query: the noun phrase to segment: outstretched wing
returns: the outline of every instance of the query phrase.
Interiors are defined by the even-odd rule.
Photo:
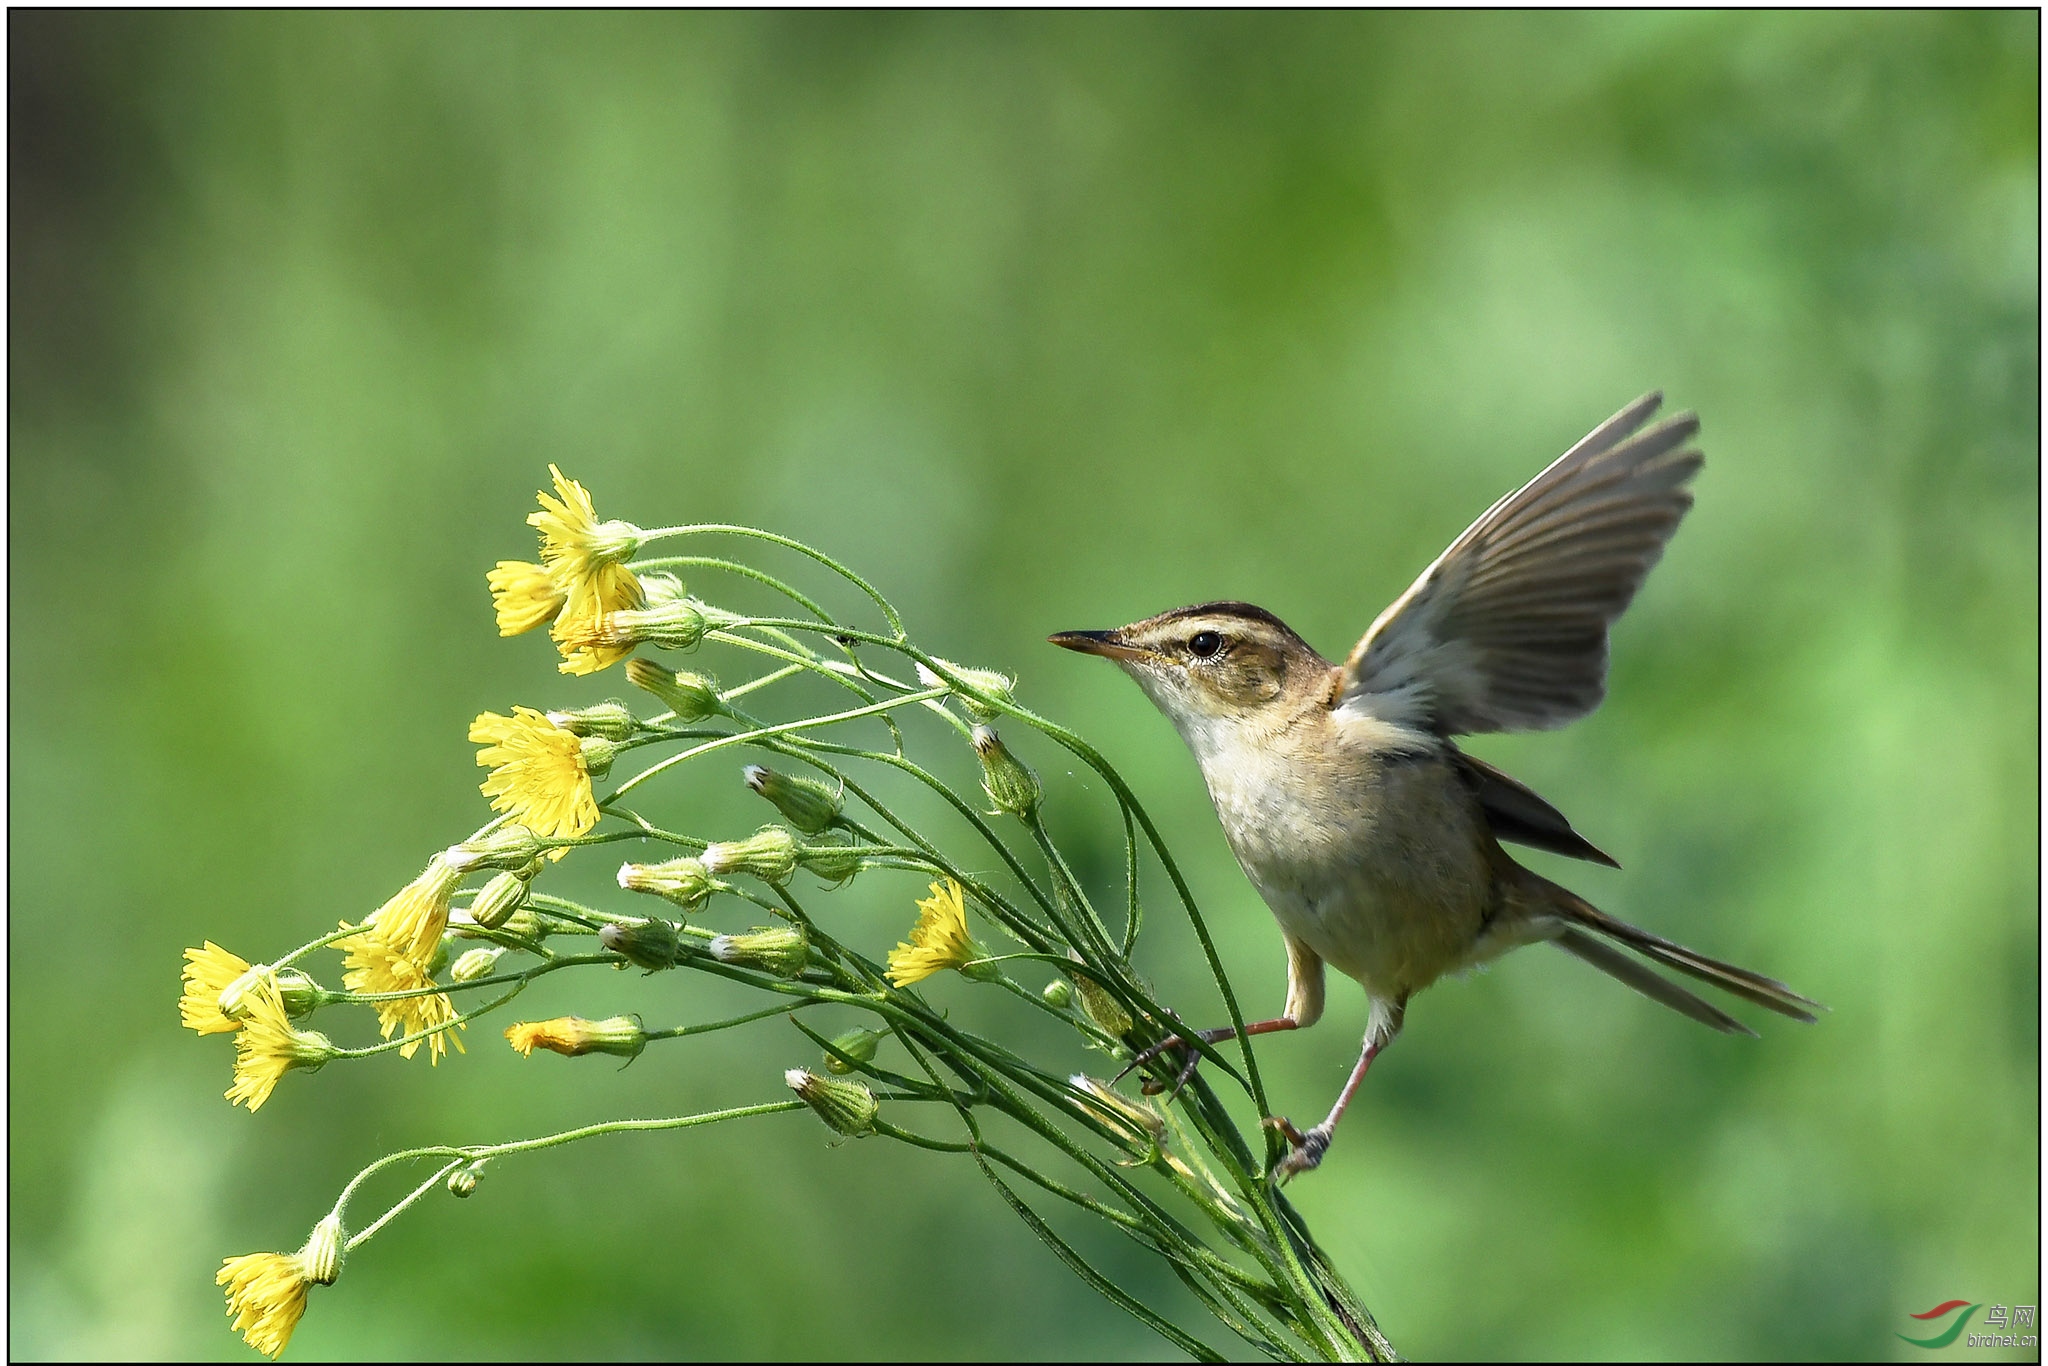
[[[1343,665],[1342,705],[1443,735],[1555,728],[1591,712],[1604,697],[1609,625],[1625,610],[1693,500],[1686,484],[1703,464],[1700,452],[1687,446],[1699,427],[1690,412],[1644,428],[1663,398],[1652,392],[1609,419],[1519,490],[1503,498],[1469,527],[1372,626]]]

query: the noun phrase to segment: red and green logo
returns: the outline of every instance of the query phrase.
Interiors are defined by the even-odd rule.
[[[1965,1327],[1980,1305],[1957,1299],[1945,1302],[1927,1311],[1910,1315],[1914,1319],[1931,1323],[1955,1313],[1954,1319],[1944,1330],[1929,1338],[1914,1338],[1902,1333],[1897,1335],[1910,1344],[1927,1349],[1940,1349],[1951,1345],[1962,1333]]]

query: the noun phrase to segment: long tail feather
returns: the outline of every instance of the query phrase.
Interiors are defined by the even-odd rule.
[[[1813,1023],[1824,1006],[1796,992],[1780,981],[1709,957],[1606,914],[1568,892],[1567,912],[1579,923],[1666,966],[1709,983],[1749,1001],[1802,1022]]]
[[[1604,913],[1568,890],[1524,870],[1550,911],[1578,929],[1567,928],[1556,941],[1561,947],[1656,1000],[1720,1030],[1733,1021],[1665,979],[1578,931],[1589,931],[1671,969],[1703,981],[1750,1002],[1801,1022],[1812,1023],[1825,1007],[1772,978],[1709,957]],[[1700,1009],[1712,1011],[1713,1019],[1699,1013]]]
[[[1565,951],[1599,969],[1646,996],[1720,1032],[1755,1036],[1755,1031],[1619,950],[1576,929],[1566,929],[1552,942]]]

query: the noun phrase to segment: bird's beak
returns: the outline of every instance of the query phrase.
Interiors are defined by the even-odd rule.
[[[1049,643],[1071,650],[1121,660],[1136,660],[1150,657],[1151,652],[1126,644],[1119,631],[1071,631],[1058,633],[1048,637]]]

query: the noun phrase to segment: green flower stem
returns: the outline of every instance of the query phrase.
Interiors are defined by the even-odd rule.
[[[905,634],[901,619],[893,605],[864,579],[831,557],[799,541],[755,528],[729,524],[692,524],[642,531],[642,544],[659,539],[709,533],[743,536],[778,545],[809,557],[836,573],[861,590],[879,607],[891,630],[900,638]]]
[[[621,955],[607,951],[602,953],[555,958],[528,968],[473,980],[386,993],[335,993],[338,1000],[352,1004],[372,1004],[475,989],[489,986],[516,983],[522,986],[536,978],[564,968],[597,964],[616,964],[626,961]],[[381,1051],[390,1045],[378,1045],[376,1051]]]
[[[1097,771],[1114,792],[1120,805],[1137,819],[1180,896],[1198,936],[1238,1037],[1253,1097],[1262,1114],[1270,1113],[1248,1037],[1243,1034],[1243,1016],[1199,909],[1165,843],[1135,795],[1103,757],[1077,735],[1004,699],[992,699],[991,705],[1048,735]],[[759,618],[752,625],[830,634],[835,640],[867,643],[895,651],[936,672],[946,667],[904,639],[801,620]],[[1269,1156],[1277,1154],[1277,1139],[1269,1139]]]
[[[1111,1182],[1123,1197],[1133,1203],[1139,1214],[1130,1216],[1116,1215],[1114,1221],[1121,1224],[1124,1219],[1146,1216],[1147,1233],[1141,1236],[1148,1246],[1164,1251],[1157,1240],[1163,1238],[1176,1247],[1196,1250],[1209,1258],[1214,1256],[1175,1222],[1119,1178]],[[1231,1315],[1221,1312],[1200,1286],[1190,1286],[1224,1322],[1248,1340],[1278,1355],[1299,1358],[1301,1354],[1282,1339],[1274,1340],[1267,1334],[1248,1329],[1257,1317],[1247,1311],[1243,1326],[1233,1320]],[[1257,1286],[1256,1294],[1274,1310],[1285,1304],[1285,1296],[1271,1284],[1257,1281],[1232,1266],[1230,1276]],[[969,1110],[956,1102],[956,1110],[974,1138],[974,1146],[970,1151],[987,1152],[991,1150]],[[1030,1179],[1062,1195],[1069,1193],[1064,1187],[1023,1164],[1004,1156],[1004,1160]],[[929,1076],[932,1069],[916,1045],[898,1030],[899,1039]],[[1216,1290],[1235,1304],[1240,1303],[1238,1297],[1227,1284],[1217,1283]],[[1248,1249],[1256,1255],[1262,1250],[1252,1244]],[[1182,1274],[1180,1262],[1175,1258],[1176,1272]],[[1156,1233],[1150,1226],[1155,1223],[1159,1226]],[[1090,1198],[1079,1196],[1084,1202]]]
[[[1105,1051],[1112,1052],[1122,1047],[1121,1042],[1098,1028],[1081,1013],[1053,1006],[1038,993],[1029,990],[1005,975],[996,978],[998,984],[1036,1009],[1073,1028]],[[1052,962],[1058,961],[1050,954],[1016,954],[1002,956],[1030,961]]]
[[[348,1239],[344,1246],[344,1251],[352,1251],[361,1243],[366,1242],[400,1214],[443,1182],[456,1170],[467,1164],[457,1159],[448,1163],[419,1185],[370,1224]]]
[[[1272,1286],[1197,1242],[1176,1242],[1163,1239],[1144,1220],[1061,1183],[989,1143],[953,1142],[930,1138],[878,1119],[875,1132],[926,1150],[952,1154],[979,1153],[1021,1175],[1049,1193],[1109,1221],[1151,1250],[1254,1296],[1275,1296]],[[1269,1340],[1247,1325],[1236,1330],[1253,1342]],[[1291,1355],[1294,1360],[1308,1360],[1297,1352]],[[1241,1313],[1249,1306],[1238,1305]]]
[[[648,1041],[678,1038],[717,1031],[742,1025],[761,1019],[777,1015],[786,1015],[816,1003],[809,1001],[799,1001],[768,1008],[738,1017],[702,1024],[644,1031],[644,1036]]]
[[[625,782],[612,793],[613,798],[624,795],[653,777],[690,759],[736,744],[751,742],[765,736],[782,734],[879,714],[898,707],[928,700],[944,695],[945,689],[934,688],[840,712],[771,726],[706,742],[663,760]]]
[[[725,1121],[806,1108],[804,1101],[793,1099],[673,1118],[606,1121],[541,1137],[491,1145],[452,1146],[431,1145],[389,1154],[366,1167],[349,1182],[333,1209],[338,1217],[357,1190],[369,1178],[385,1168],[402,1162],[436,1158],[447,1160],[447,1165],[368,1227],[348,1240],[344,1248],[351,1252],[456,1168],[503,1156],[547,1149],[590,1138],[614,1133],[671,1131]]]
[[[790,664],[719,693],[721,703],[742,697],[803,672],[803,667],[798,664]]]
[[[270,965],[273,971],[290,966],[307,955],[321,948],[330,946],[340,941],[363,933],[364,927],[358,924],[345,926],[321,936],[293,950]]]
[[[667,556],[634,561],[628,567],[636,571],[705,568],[717,569],[759,582],[782,594],[811,612],[822,621],[831,621],[830,614],[800,591],[779,579],[744,563],[711,556]]]

